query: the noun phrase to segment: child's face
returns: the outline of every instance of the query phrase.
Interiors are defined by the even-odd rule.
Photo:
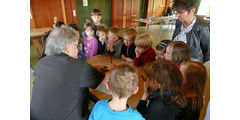
[[[108,37],[109,42],[113,42],[114,43],[118,38],[119,37],[115,34],[111,32],[109,32]]]
[[[165,52],[164,56],[166,60],[171,60],[172,58],[172,47],[168,46],[166,49],[166,54]]]
[[[91,15],[92,21],[93,19],[94,24],[99,24],[102,17],[102,16],[97,15],[93,15],[92,17]]]
[[[130,46],[134,43],[134,39],[133,41],[129,36],[125,35],[124,36],[124,43],[126,46]]]
[[[140,53],[140,54],[145,52],[147,49],[145,48],[140,47],[136,47],[135,50],[136,52]]]
[[[107,39],[106,33],[102,31],[101,30],[98,34],[99,40],[104,41]]]
[[[98,37],[104,39],[102,38],[106,39],[106,33],[102,31],[100,31],[98,35]]]
[[[164,60],[166,58],[164,56],[165,52],[163,48],[161,51],[158,51],[157,49],[157,54],[155,58],[157,60],[161,59]]]
[[[88,27],[85,31],[86,35],[89,37],[94,35],[94,30],[92,29],[90,28],[92,27]]]

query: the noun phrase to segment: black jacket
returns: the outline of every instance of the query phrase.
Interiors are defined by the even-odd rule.
[[[206,21],[201,18],[197,16],[196,17],[196,21],[191,31],[189,31],[186,35],[187,40],[187,44],[190,48],[191,58],[195,61],[199,61],[203,63],[208,62],[206,61],[210,60],[210,29],[209,25]],[[173,35],[172,39],[174,40],[175,37],[181,32],[181,28],[182,22],[178,20],[176,22],[176,28]]]
[[[105,75],[101,73],[95,69],[90,65],[84,61],[74,59],[63,53],[58,55],[46,56],[39,60],[36,67],[34,84],[32,93],[32,97],[30,109],[30,116],[31,120],[88,120],[89,111],[88,110],[89,92],[88,88],[96,88],[100,83],[103,79]]]
[[[160,92],[156,92],[152,94],[149,94],[148,101],[149,99],[149,103],[147,106],[147,101],[145,100],[140,100],[138,105],[137,108],[137,109],[142,115],[146,120],[176,120],[181,111],[180,110],[174,102],[172,102],[169,95],[172,93],[170,92],[166,91],[161,93],[164,95],[161,98]]]

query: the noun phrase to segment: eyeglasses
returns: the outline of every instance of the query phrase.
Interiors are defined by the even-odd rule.
[[[81,46],[79,45],[75,45],[77,44],[71,43],[77,47],[77,49],[81,49]]]

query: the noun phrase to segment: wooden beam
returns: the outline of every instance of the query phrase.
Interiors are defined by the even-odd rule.
[[[64,24],[67,25],[66,13],[65,9],[65,5],[64,0],[61,0],[62,12],[63,14]]]

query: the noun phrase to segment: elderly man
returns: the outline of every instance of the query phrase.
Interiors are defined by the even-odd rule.
[[[49,35],[47,39],[45,54],[47,56],[38,61],[36,68],[35,78],[33,90],[32,94],[31,109],[30,108],[31,113],[30,117],[34,120],[81,120],[88,119],[89,112],[88,109],[89,92],[88,88],[95,88],[103,81],[105,74],[101,73],[95,69],[90,65],[84,61],[77,60],[78,49],[78,45],[79,33],[71,28],[69,27],[61,27],[53,30]]]

